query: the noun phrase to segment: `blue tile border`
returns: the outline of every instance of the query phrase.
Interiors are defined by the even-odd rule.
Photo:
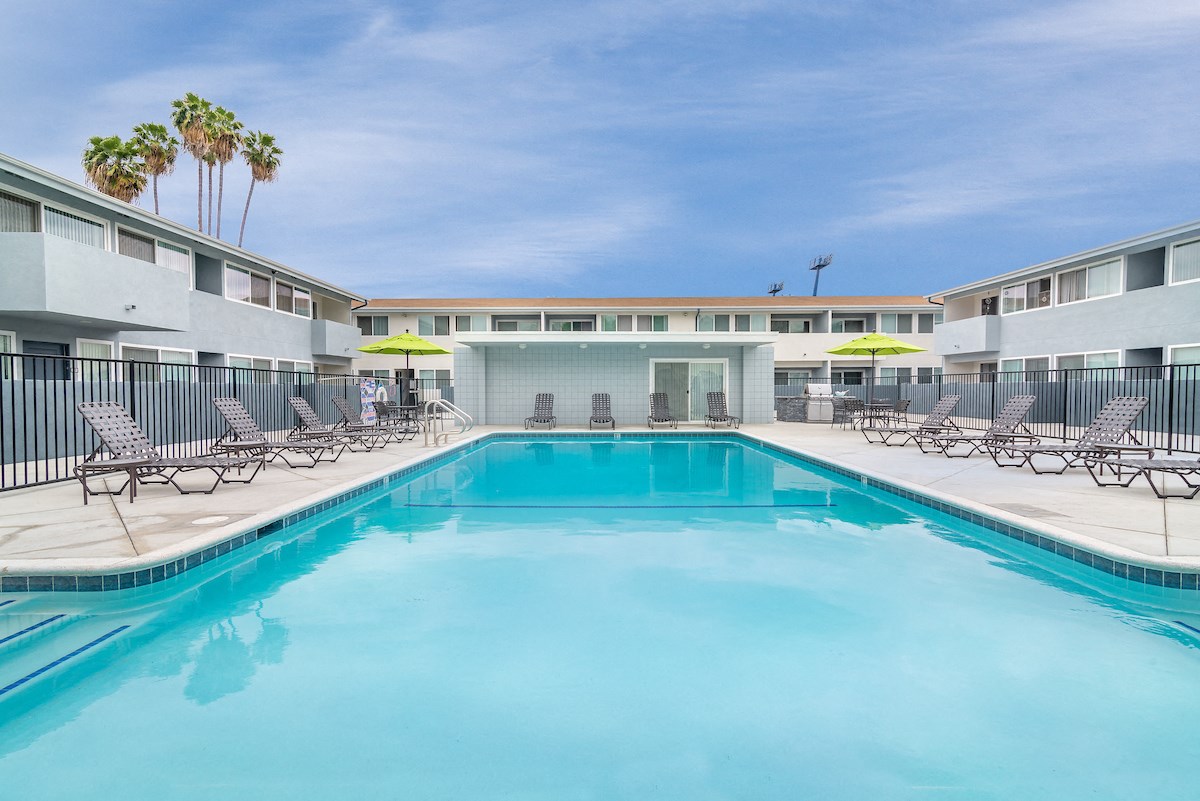
[[[496,440],[542,438],[550,440],[581,439],[608,439],[616,441],[644,441],[648,439],[737,439],[836,474],[1037,547],[1117,578],[1163,588],[1200,591],[1200,572],[1173,572],[1124,563],[1044,536],[1020,526],[912,491],[888,481],[867,476],[856,470],[801,453],[738,431],[678,431],[673,429],[646,431],[495,432],[429,456],[386,475],[183,557],[137,571],[116,574],[52,576],[0,576],[0,593],[35,592],[103,592],[145,586],[174,577],[374,490],[402,482],[410,476],[476,450]]]

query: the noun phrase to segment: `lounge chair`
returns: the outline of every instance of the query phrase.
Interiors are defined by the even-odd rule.
[[[1037,398],[1032,395],[1018,395],[1010,398],[985,431],[976,433],[948,433],[942,432],[919,435],[916,439],[918,445],[924,453],[936,452],[952,458],[965,458],[977,452],[987,450],[991,445],[1016,443],[1022,441],[1033,442],[1038,439],[1024,426],[1024,420]],[[954,446],[965,445],[969,448],[963,453],[953,452]]]
[[[648,427],[653,429],[656,424],[666,424],[673,428],[678,428],[678,420],[670,412],[667,394],[663,392],[650,393],[650,411],[647,419]]]
[[[401,427],[394,425],[384,425],[377,423],[368,423],[362,420],[361,413],[352,409],[347,398],[334,396],[331,400],[335,407],[342,416],[342,420],[333,427],[338,430],[352,432],[373,432],[380,436],[382,442],[393,441],[399,443],[414,437],[416,432],[408,427]]]
[[[264,463],[262,455],[242,456],[226,456],[164,457],[155,449],[139,426],[120,404],[106,401],[79,403],[77,409],[102,442],[83,462],[73,468],[73,473],[83,486],[85,506],[90,495],[120,495],[128,485],[130,503],[135,500],[137,484],[170,484],[182,494],[211,494],[219,483],[249,483]],[[186,489],[175,481],[177,475],[201,470],[209,470],[215,477],[213,484],[206,489]],[[88,486],[87,478],[120,472],[128,474],[127,481],[115,490],[93,490]],[[229,470],[239,471],[252,464],[256,467],[249,477],[236,479],[225,478]]]
[[[383,435],[375,430],[356,431],[341,429],[324,423],[304,397],[293,396],[288,399],[300,422],[288,435],[289,440],[310,440],[316,437],[329,438],[346,444],[350,450],[369,451],[382,445]]]
[[[590,429],[595,425],[610,425],[615,431],[615,420],[612,415],[611,410],[611,399],[609,393],[594,393],[592,396],[592,409],[591,416],[588,423]]]
[[[1122,396],[1111,399],[1097,415],[1083,435],[1074,443],[1044,444],[1037,438],[1025,445],[1001,442],[987,446],[998,467],[1019,467],[1027,465],[1037,474],[1051,473],[1061,474],[1068,468],[1082,464],[1087,460],[1098,460],[1115,454],[1119,459],[1125,451],[1145,453],[1147,458],[1153,457],[1153,448],[1138,444],[1130,432],[1132,424],[1148,404],[1148,397]],[[1039,470],[1032,458],[1038,455],[1054,456],[1062,460],[1063,466],[1057,470]],[[1133,444],[1122,443],[1126,436],[1134,440]]]
[[[393,401],[374,401],[373,405],[376,413],[377,424],[384,427],[393,426],[406,429],[415,434],[421,430],[421,424],[417,414],[418,407],[412,406],[405,407]]]
[[[717,391],[715,392],[708,392],[706,397],[708,409],[705,419],[705,425],[715,428],[719,423],[736,428],[740,427],[741,419],[728,413],[725,392]]]
[[[922,436],[944,433],[959,432],[959,427],[948,418],[960,400],[960,395],[945,395],[938,400],[929,414],[919,426],[896,426],[872,424],[864,425],[861,429],[868,442],[902,446]],[[891,441],[893,437],[901,437],[900,441],[895,443]]]
[[[539,393],[535,395],[534,413],[524,420],[526,430],[537,425],[545,425],[549,429],[553,429],[556,425],[557,418],[553,414],[554,397],[552,393]]]
[[[212,447],[214,453],[247,454],[261,457],[268,463],[280,457],[289,467],[315,467],[318,462],[336,462],[346,447],[345,443],[323,435],[303,440],[271,440],[264,434],[239,400],[235,398],[219,397],[212,400],[229,428]],[[308,460],[297,464],[288,458],[289,454]]]
[[[1200,475],[1200,458],[1194,459],[1163,458],[1129,459],[1118,458],[1099,460],[1085,459],[1084,463],[1098,486],[1118,486],[1127,487],[1140,475],[1144,476],[1157,497],[1164,499],[1171,498],[1191,499],[1200,493],[1200,481],[1194,483],[1187,478],[1191,475]],[[1177,475],[1191,492],[1169,492],[1167,488],[1167,475]],[[1105,469],[1111,469],[1116,479],[1105,481],[1103,477]],[[1161,487],[1153,480],[1152,473],[1163,473]],[[1127,479],[1123,476],[1127,470],[1131,471]]]

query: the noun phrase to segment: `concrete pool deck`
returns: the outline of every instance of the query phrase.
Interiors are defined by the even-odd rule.
[[[99,496],[84,505],[79,484],[71,482],[0,493],[0,576],[97,575],[139,570],[184,557],[446,450],[423,447],[419,439],[372,452],[345,454],[339,462],[305,470],[272,465],[248,485],[220,486],[213,495],[181,495],[169,486],[147,485],[139,488],[136,503],[130,504],[127,496]],[[999,469],[984,454],[958,460],[921,452],[913,445],[902,448],[868,444],[860,433],[817,424],[780,423],[742,427],[743,433],[963,507],[1083,549],[1144,566],[1184,572],[1200,572],[1200,500],[1159,500],[1141,478],[1131,488],[1099,488],[1082,468],[1061,475],[1036,475],[1027,469]],[[519,427],[487,426],[450,446],[499,432],[522,431]],[[646,433],[645,427],[625,426],[618,433]],[[570,433],[581,429],[561,426],[553,433]],[[701,426],[683,426],[680,431],[708,431]]]

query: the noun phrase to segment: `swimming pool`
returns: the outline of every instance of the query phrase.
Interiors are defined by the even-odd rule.
[[[114,793],[124,798],[802,798],[1124,798],[1191,794],[1200,743],[1190,730],[1200,707],[1200,606],[1190,595],[1118,581],[1042,551],[734,437],[504,438],[486,442],[401,484],[370,493],[161,585],[94,596],[27,595],[1,608],[11,633],[47,623],[4,644],[0,656],[24,676],[47,665],[46,656],[80,653],[0,697],[0,779],[6,796],[46,799]]]

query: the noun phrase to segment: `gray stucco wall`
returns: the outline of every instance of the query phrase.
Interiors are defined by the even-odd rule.
[[[1000,358],[1161,347],[1200,342],[1200,282],[1170,286],[1159,286],[1126,292],[1120,295],[1000,317]]]
[[[0,303],[5,311],[73,316],[103,323],[110,322],[125,328],[187,329],[189,321],[188,292],[190,279],[187,274],[51,235],[36,233],[0,233]]]

